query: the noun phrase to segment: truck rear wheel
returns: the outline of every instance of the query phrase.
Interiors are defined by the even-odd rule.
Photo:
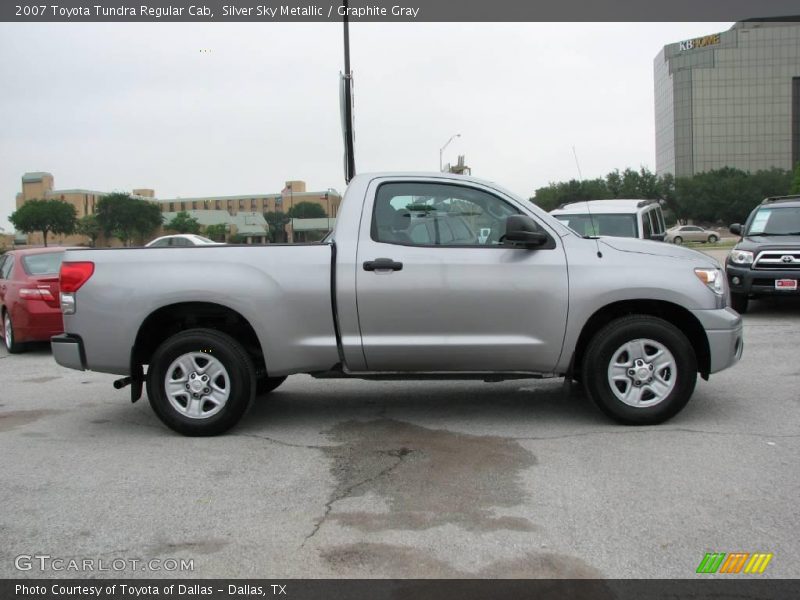
[[[151,406],[163,423],[175,431],[188,436],[210,436],[222,433],[234,426],[243,416],[253,399],[256,388],[255,370],[252,361],[241,345],[229,335],[212,329],[192,329],[174,335],[161,344],[152,357],[147,376],[147,392]]]
[[[634,315],[616,319],[595,334],[586,351],[582,367],[583,380],[587,393],[604,413],[622,424],[643,425],[662,423],[678,413],[688,402],[694,390],[697,377],[697,360],[691,343],[679,329],[662,319],[645,315]]]

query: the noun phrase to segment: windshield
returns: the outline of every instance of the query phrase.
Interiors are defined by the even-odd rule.
[[[579,214],[554,215],[557,219],[583,237],[599,236],[630,237],[634,238],[638,237],[637,226],[634,214]]]
[[[33,276],[53,274],[59,273],[60,268],[63,258],[63,252],[56,252],[54,253],[48,253],[27,255],[22,258],[22,262],[25,270],[28,274]]]
[[[748,235],[800,235],[800,207],[767,207],[759,209],[756,213],[748,230]]]

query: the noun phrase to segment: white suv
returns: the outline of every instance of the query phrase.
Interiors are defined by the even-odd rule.
[[[564,204],[549,213],[582,236],[601,236],[626,237],[664,241],[666,232],[665,223],[660,203],[656,200],[619,199],[580,201]]]

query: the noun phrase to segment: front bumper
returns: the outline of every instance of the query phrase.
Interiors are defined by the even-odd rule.
[[[777,269],[754,269],[727,264],[725,269],[731,293],[756,296],[773,295],[781,296],[788,295],[800,295],[800,285],[796,291],[781,290],[775,289],[775,279],[791,279],[800,280],[800,269],[783,270]],[[734,278],[738,279],[739,283],[733,283]]]
[[[718,372],[734,365],[740,360],[743,350],[743,324],[741,316],[730,308],[710,310],[696,310],[692,312],[704,328],[708,340],[710,356],[710,373]]]
[[[80,337],[72,334],[62,334],[51,337],[51,343],[52,353],[55,360],[59,365],[76,370],[86,370],[86,359],[82,341]]]

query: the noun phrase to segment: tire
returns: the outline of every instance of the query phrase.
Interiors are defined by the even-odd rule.
[[[215,330],[197,328],[173,335],[160,345],[151,359],[147,375],[147,393],[152,408],[161,421],[176,432],[189,436],[211,436],[221,434],[237,424],[249,407],[255,394],[256,386],[255,371],[251,358],[237,341],[227,334]]]
[[[708,243],[713,244],[717,243],[719,240],[718,236],[717,236],[713,234],[708,236]]]
[[[6,311],[3,311],[3,342],[7,350],[11,354],[21,353],[24,349],[24,345],[15,341],[13,325],[10,314]]]
[[[745,294],[731,293],[731,308],[740,314],[745,314],[748,309],[749,297]]]
[[[616,319],[597,332],[589,344],[583,360],[582,371],[587,394],[605,414],[620,423],[628,425],[650,425],[664,422],[680,412],[688,402],[694,390],[697,377],[697,359],[690,341],[677,327],[662,319],[645,315],[633,315]],[[642,364],[637,366],[636,360],[640,360]],[[638,386],[637,381],[645,382]]]
[[[678,236],[677,236],[673,238],[673,243],[677,245],[681,245],[683,242],[683,241],[682,237]]]
[[[256,385],[256,391],[255,393],[257,397],[263,396],[268,394],[277,388],[287,379],[286,375],[281,377],[264,377],[257,380]]]

